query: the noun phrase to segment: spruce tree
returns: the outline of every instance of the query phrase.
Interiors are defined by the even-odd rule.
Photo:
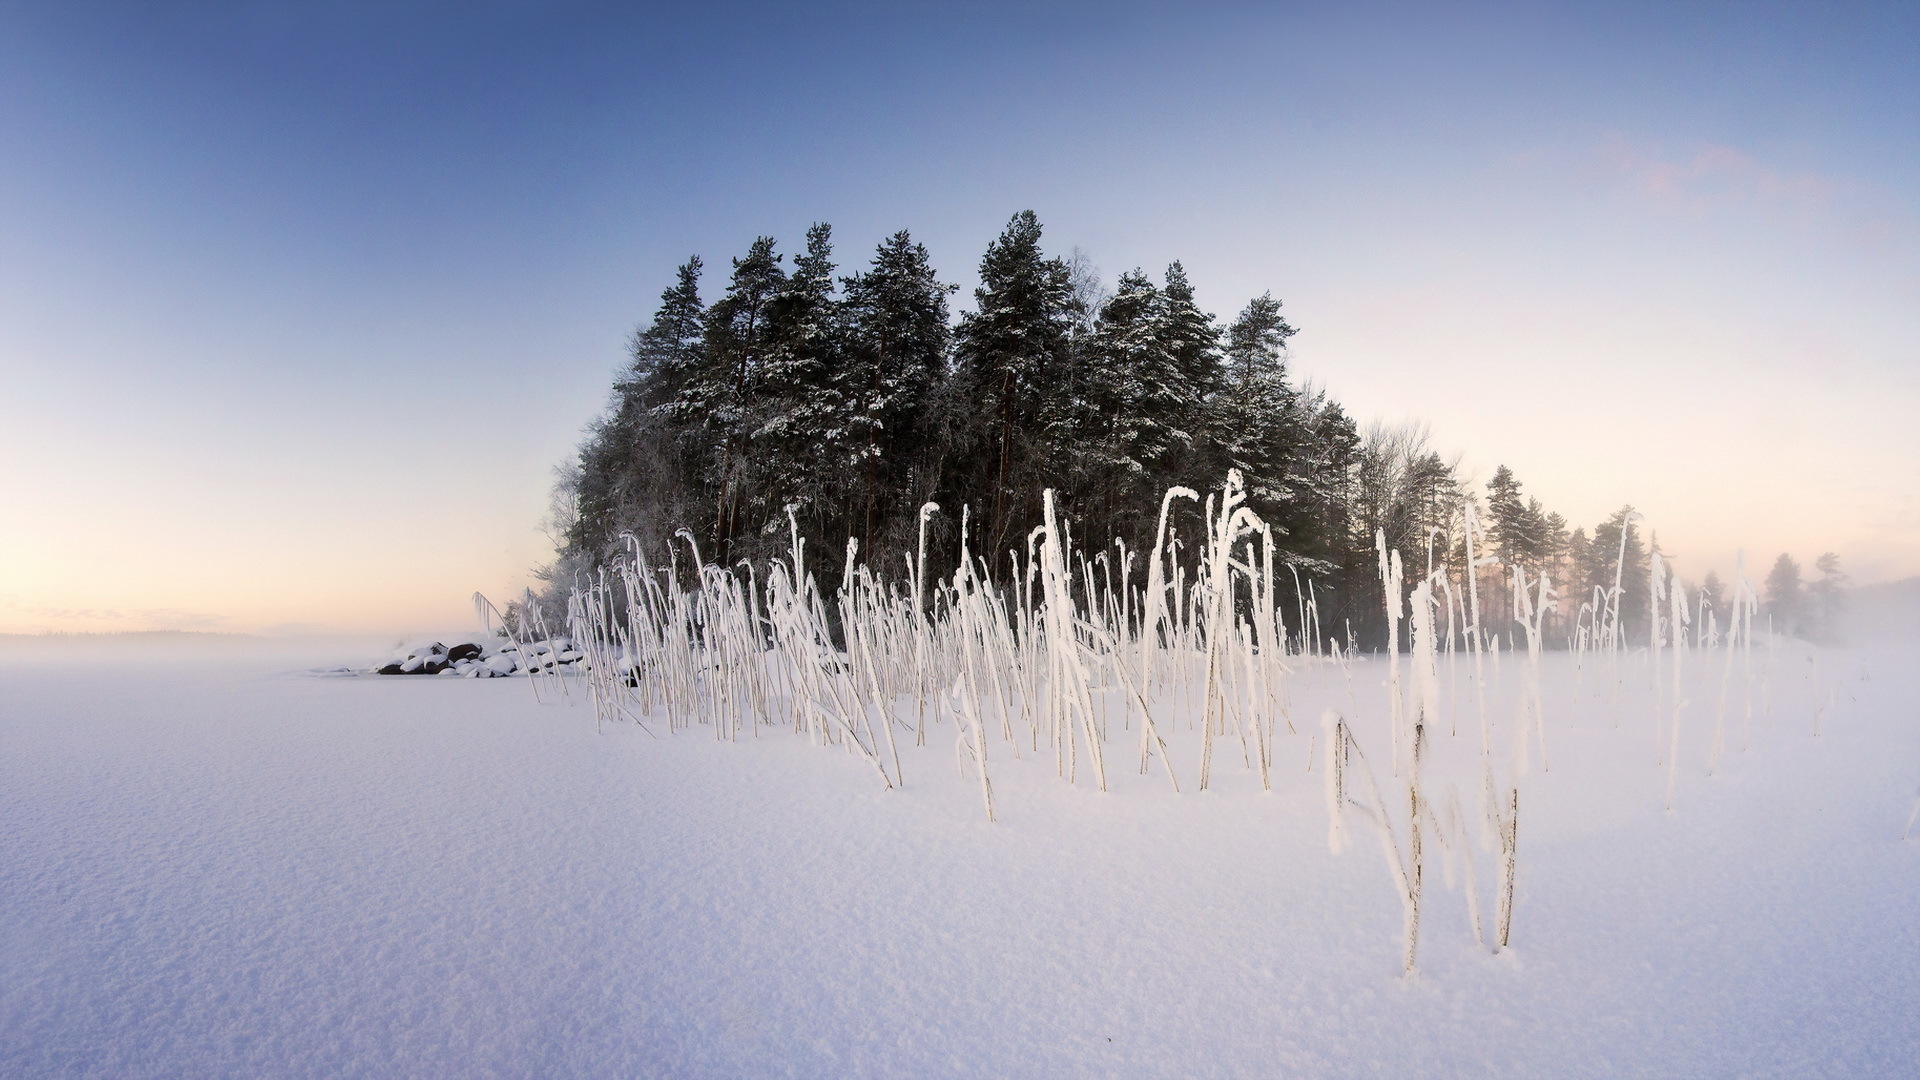
[[[1138,269],[1122,275],[1113,294],[1101,307],[1087,349],[1084,374],[1074,401],[1073,451],[1086,475],[1081,489],[1099,501],[1103,528],[1115,531],[1118,511],[1151,500],[1150,492],[1179,435],[1168,424],[1177,407],[1178,375],[1161,333],[1160,312],[1163,297],[1148,277]]]
[[[652,324],[629,340],[630,365],[616,381],[612,407],[584,442],[572,481],[574,510],[565,539],[568,547],[599,557],[613,545],[621,531],[641,532],[643,540],[658,542],[678,525],[669,516],[685,512],[687,491],[698,486],[702,450],[683,416],[676,415],[673,406],[700,364],[703,306],[697,293],[702,264],[696,255],[678,269],[675,284],[664,291]]]
[[[750,435],[752,487],[766,502],[757,508],[762,530],[771,523],[776,533],[788,507],[804,512],[813,528],[826,526],[825,503],[836,479],[831,464],[847,457],[850,433],[836,377],[843,362],[844,333],[841,312],[835,300],[830,226],[820,222],[808,230],[805,253],[794,258],[794,269],[766,304],[764,342]]]
[[[1538,501],[1529,499],[1529,516],[1539,522],[1536,550],[1539,562],[1537,568],[1544,570],[1551,569],[1555,571],[1557,579],[1564,583],[1566,576],[1560,567],[1567,557],[1570,541],[1565,517],[1557,512],[1547,512],[1542,517]]]
[[[1605,522],[1595,526],[1581,583],[1587,595],[1598,589],[1604,592],[1613,589],[1617,575],[1620,587],[1617,611],[1628,640],[1644,639],[1648,614],[1649,556],[1633,518],[1637,516],[1631,506],[1624,506]]]
[[[1527,506],[1520,497],[1521,486],[1510,469],[1502,463],[1487,484],[1488,531],[1499,560],[1509,565],[1529,564],[1532,555],[1527,517]]]
[[[1579,604],[1588,603],[1592,600],[1587,591],[1587,578],[1592,559],[1593,545],[1584,527],[1574,529],[1565,546],[1564,569],[1558,580],[1562,592],[1573,604],[1577,612]]]
[[[703,359],[705,309],[699,298],[698,286],[702,270],[701,258],[693,256],[678,269],[675,284],[662,293],[661,304],[649,328],[636,334],[630,343],[631,367],[616,386],[624,402],[630,398],[649,411],[678,424],[695,420],[680,407],[689,384],[698,376]]]
[[[727,562],[728,546],[738,523],[745,471],[743,466],[761,371],[767,306],[783,287],[786,276],[779,264],[783,257],[774,253],[774,239],[762,236],[752,244],[746,257],[733,259],[733,274],[725,295],[708,309],[705,325],[702,362],[680,403],[683,413],[698,417],[715,444],[715,463],[707,478],[713,492],[714,522],[711,537],[714,558]]]
[[[1726,605],[1725,588],[1724,582],[1715,571],[1709,570],[1701,583],[1700,592],[1709,609],[1717,614],[1719,626],[1724,634],[1729,624],[1730,612]]]
[[[1169,454],[1159,464],[1159,479],[1170,482],[1190,471],[1194,442],[1204,434],[1208,403],[1219,388],[1222,377],[1220,344],[1221,332],[1213,316],[1200,310],[1182,263],[1176,261],[1168,266],[1155,315],[1159,338],[1169,360],[1173,380],[1164,398],[1166,409],[1160,425],[1168,432]]]
[[[1806,598],[1803,589],[1800,564],[1788,554],[1783,553],[1777,558],[1765,581],[1765,613],[1771,617],[1774,631],[1793,636],[1801,633],[1804,627]]]
[[[1371,537],[1358,544],[1354,527],[1356,487],[1362,440],[1352,416],[1322,389],[1312,389],[1296,399],[1302,440],[1291,454],[1287,472],[1289,498],[1269,521],[1279,526],[1295,559],[1319,574],[1331,574],[1343,568],[1364,580]],[[1364,610],[1359,589],[1354,589],[1353,610]]]
[[[1284,503],[1294,497],[1294,460],[1307,440],[1306,419],[1299,406],[1299,394],[1288,382],[1287,341],[1296,332],[1281,313],[1282,304],[1268,292],[1251,300],[1225,332],[1224,366],[1217,390],[1209,401],[1209,448],[1218,460],[1215,472],[1235,467],[1244,474],[1251,507],[1266,520],[1275,523]]]
[[[947,353],[950,341],[947,300],[952,288],[939,282],[926,250],[903,229],[880,244],[867,271],[844,280],[847,344],[845,358],[834,382],[844,412],[845,449],[838,465],[850,474],[851,528],[871,554],[889,521],[910,519],[937,492],[940,448],[949,438],[940,392],[947,375]]]
[[[957,335],[959,392],[970,413],[971,444],[961,448],[960,464],[971,467],[963,491],[985,505],[988,523],[982,548],[1002,550],[1016,520],[1032,518],[1033,508],[1020,506],[1022,494],[1035,496],[1063,473],[1060,455],[1062,429],[1071,411],[1064,387],[1075,308],[1071,276],[1064,261],[1046,258],[1040,249],[1041,225],[1031,210],[1016,214],[982,259],[974,311],[963,316]]]

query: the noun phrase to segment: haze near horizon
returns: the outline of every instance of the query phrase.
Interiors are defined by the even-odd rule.
[[[812,222],[832,222],[846,273],[887,233],[910,228],[967,307],[981,253],[1015,210],[1036,210],[1051,254],[1083,250],[1107,278],[1180,260],[1221,322],[1270,289],[1294,326],[1292,370],[1326,388],[1361,420],[1422,421],[1482,484],[1503,463],[1550,509],[1587,528],[1631,502],[1687,577],[1789,552],[1805,563],[1832,549],[1858,582],[1920,574],[1920,374],[1920,139],[1920,16],[1911,9],[1627,5],[1604,11],[1490,8],[1444,19],[1411,7],[1208,9],[1169,20],[1150,7],[983,7],[948,13],[845,6],[801,14],[746,5],[671,11],[227,6],[174,11],[9,3],[0,13],[0,449],[21,466],[0,479],[0,632],[174,629],[403,631],[465,625],[471,591],[511,595],[552,552],[540,529],[554,475],[604,404],[627,340],[690,253],[719,268],[761,234],[795,252]]]

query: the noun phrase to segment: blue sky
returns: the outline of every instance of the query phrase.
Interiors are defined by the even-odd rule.
[[[0,452],[18,467],[0,481],[0,630],[321,627],[402,631],[461,625],[469,591],[508,592],[547,554],[539,529],[553,470],[601,405],[628,334],[689,253],[718,268],[763,232],[794,246],[812,221],[832,222],[844,266],[901,226],[928,244],[944,277],[970,289],[978,256],[1015,210],[1033,207],[1059,253],[1080,247],[1109,275],[1180,259],[1222,318],[1270,288],[1300,328],[1294,362],[1365,419],[1422,419],[1483,478],[1504,461],[1550,506],[1585,525],[1631,500],[1688,571],[1833,549],[1865,580],[1920,574],[1920,75],[1920,6],[1488,6],[1457,13],[1406,5],[790,6],[27,4],[0,1]]]

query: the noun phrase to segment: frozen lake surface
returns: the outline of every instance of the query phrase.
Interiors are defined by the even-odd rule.
[[[184,646],[161,650],[107,642],[0,646],[0,1076],[535,1076],[768,1077],[955,1076],[1915,1076],[1920,1065],[1920,839],[1898,839],[1920,792],[1920,653],[1778,650],[1760,706],[1713,776],[1705,768],[1712,701],[1689,702],[1673,811],[1657,754],[1644,659],[1604,678],[1547,657],[1549,771],[1525,777],[1513,948],[1497,955],[1473,941],[1461,882],[1448,889],[1433,854],[1417,976],[1401,976],[1401,910],[1378,846],[1361,831],[1334,856],[1314,739],[1324,704],[1349,711],[1385,784],[1383,662],[1303,671],[1267,793],[1230,742],[1217,749],[1213,790],[1173,795],[1160,769],[1141,777],[1120,736],[1106,794],[1056,778],[1051,752],[992,762],[999,823],[985,822],[977,780],[957,775],[952,722],[931,724],[925,748],[902,729],[904,789],[884,791],[866,762],[775,727],[719,743],[701,728],[656,738],[630,724],[597,729],[590,706],[536,705],[525,679],[317,678],[301,669],[376,658],[363,647]],[[1182,723],[1171,756],[1190,774],[1198,742]],[[1471,727],[1435,737],[1437,776]],[[1493,861],[1476,851],[1484,893]]]

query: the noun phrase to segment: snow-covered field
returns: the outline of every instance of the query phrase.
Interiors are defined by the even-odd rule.
[[[1644,654],[1578,672],[1564,653],[1544,659],[1547,771],[1524,775],[1512,948],[1497,954],[1474,940],[1460,854],[1431,849],[1416,976],[1401,975],[1401,906],[1379,844],[1351,813],[1346,851],[1329,853],[1321,711],[1348,714],[1382,788],[1392,788],[1384,661],[1304,664],[1289,693],[1296,733],[1275,736],[1273,792],[1263,792],[1234,738],[1217,741],[1212,788],[1194,791],[1199,736],[1182,721],[1167,735],[1184,794],[1172,793],[1158,756],[1144,777],[1125,737],[1108,753],[1109,792],[1056,778],[1051,750],[991,761],[998,822],[986,822],[977,778],[958,773],[952,719],[932,723],[923,748],[901,727],[902,788],[885,791],[867,761],[776,726],[724,743],[703,726],[655,737],[631,724],[597,725],[590,705],[536,704],[526,679],[317,678],[304,669],[377,659],[363,644],[146,646],[109,642],[0,645],[0,1076],[39,1076],[1916,1076],[1920,1069],[1920,838],[1899,839],[1920,790],[1920,653],[1909,646],[1867,653],[1758,648],[1754,717],[1728,710],[1728,750],[1712,776],[1707,767],[1718,683],[1697,675],[1684,708],[1671,811]],[[1430,798],[1455,788],[1473,818],[1478,735],[1465,677],[1442,666],[1448,729],[1433,733]],[[1484,917],[1492,910],[1493,856],[1472,844]]]

